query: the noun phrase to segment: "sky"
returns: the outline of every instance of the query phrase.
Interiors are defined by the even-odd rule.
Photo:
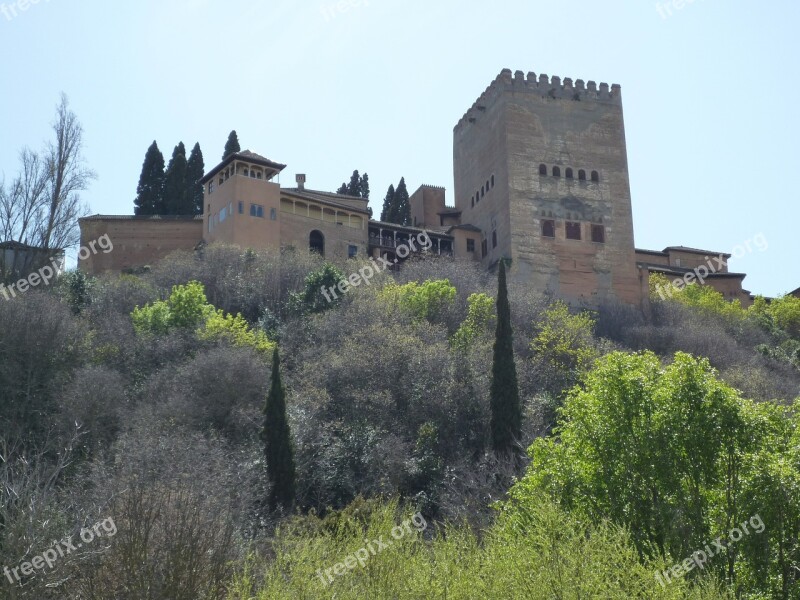
[[[0,179],[15,176],[21,147],[40,148],[48,138],[60,94],[65,92],[84,129],[84,157],[98,177],[82,195],[92,214],[130,214],[145,151],[155,139],[168,161],[176,143],[201,144],[207,170],[219,162],[229,130],[237,130],[242,147],[288,165],[280,177],[282,185],[293,188],[296,173],[306,173],[308,188],[333,191],[357,169],[370,175],[372,209],[378,213],[387,187],[404,176],[411,192],[423,183],[444,186],[453,205],[452,130],[459,119],[502,68],[621,84],[637,247],[653,249],[682,245],[745,255],[731,260],[730,270],[748,274],[743,286],[755,294],[776,295],[800,287],[798,256],[800,201],[790,179],[800,163],[800,126],[797,116],[800,3],[793,1],[708,0],[524,1],[313,0],[307,1],[175,0],[120,2],[92,0],[0,0]]]

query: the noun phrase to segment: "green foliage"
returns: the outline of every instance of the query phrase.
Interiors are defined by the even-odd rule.
[[[454,302],[456,294],[456,289],[448,280],[427,280],[421,284],[415,281],[401,285],[391,281],[381,290],[380,295],[385,302],[397,307],[411,315],[414,319],[432,321]]]
[[[413,496],[415,505],[427,514],[431,514],[437,512],[438,488],[443,483],[444,471],[444,463],[438,453],[439,437],[438,427],[432,422],[427,422],[420,425],[413,455],[407,466],[406,480],[404,486],[406,494]]]
[[[58,280],[57,287],[62,298],[70,307],[74,314],[79,314],[91,304],[91,293],[94,283],[92,279],[84,272],[79,270],[64,273]]]
[[[336,288],[340,282],[345,280],[345,274],[333,264],[325,262],[322,266],[308,274],[305,280],[305,284],[302,292],[291,294],[288,303],[290,310],[296,314],[310,314],[319,313],[338,305],[341,301],[342,295]],[[330,288],[334,288],[334,293],[329,292]],[[324,295],[323,290],[327,291],[328,297]]]
[[[203,186],[200,182],[205,173],[204,162],[203,155],[199,143],[195,143],[187,162],[185,187],[186,185],[185,197],[185,203],[184,210],[189,211],[185,214],[203,215],[203,203],[204,193]]]
[[[358,170],[355,170],[351,176],[349,183],[343,183],[337,190],[337,194],[346,195],[367,199],[369,199],[369,180],[367,172],[361,177]]]
[[[205,327],[199,331],[199,338],[204,339],[226,339],[232,346],[251,347],[265,355],[269,355],[276,347],[275,342],[271,341],[265,332],[261,329],[253,330],[240,314],[234,316],[219,309],[210,314],[205,323]]]
[[[513,335],[510,306],[507,289],[505,261],[501,260],[499,265],[497,307],[497,323],[493,355],[490,397],[491,418],[490,423],[492,446],[495,452],[507,454],[513,450],[521,435],[522,414],[513,346]]]
[[[163,214],[170,215],[189,215],[194,214],[189,202],[187,202],[187,165],[186,150],[182,141],[175,148],[169,163],[165,172],[164,183],[164,206],[165,210]]]
[[[146,152],[137,188],[137,195],[134,201],[134,214],[139,215],[148,215],[165,214],[163,194],[165,161],[155,139]]]
[[[788,294],[774,299],[768,302],[761,296],[757,297],[749,310],[769,330],[774,331],[778,328],[794,339],[800,339],[800,298]]]
[[[271,485],[268,504],[271,511],[281,507],[287,511],[291,510],[295,500],[296,478],[293,445],[286,410],[285,389],[281,381],[279,351],[275,346],[273,354],[271,385],[264,409],[264,426],[262,432],[262,441],[264,442],[267,472]]]
[[[800,528],[798,502],[776,492],[782,486],[797,490],[799,462],[784,453],[789,444],[785,426],[781,443],[775,431],[784,420],[777,406],[742,400],[734,389],[719,381],[707,360],[677,352],[671,365],[664,367],[653,353],[628,354],[616,352],[597,360],[596,366],[570,394],[560,412],[561,424],[555,431],[555,437],[537,439],[529,450],[533,463],[525,477],[509,493],[514,504],[528,506],[537,502],[541,492],[596,524],[608,518],[629,528],[634,542],[641,552],[663,552],[678,561],[757,513],[764,519],[768,533],[762,538],[755,534],[709,565],[722,577],[741,573],[744,579],[765,578],[767,569],[788,583],[787,574],[778,572],[786,566],[787,553],[796,558],[799,548],[793,532]],[[771,506],[782,515],[773,519],[766,508]],[[768,545],[765,541],[774,534],[783,537]],[[781,568],[768,567],[774,560],[782,564]]]
[[[294,519],[276,533],[274,560],[253,557],[232,583],[227,600],[288,600],[298,598],[337,598],[343,600],[359,600],[370,598],[408,600],[424,598],[434,600],[495,598],[537,600],[596,598],[626,600],[630,598],[712,600],[732,598],[721,591],[712,579],[706,578],[693,588],[682,578],[663,589],[654,576],[655,571],[669,567],[663,562],[640,558],[624,529],[605,524],[588,525],[545,500],[528,510],[525,517],[504,517],[479,537],[465,524],[450,525],[436,532],[427,516],[412,522],[412,512],[391,501],[377,508],[368,505],[357,513],[331,519],[334,528],[314,516]],[[333,572],[334,567],[370,544],[374,550],[363,564]],[[378,539],[391,543],[382,548],[373,542]]]
[[[273,350],[275,345],[262,330],[252,330],[245,319],[240,315],[233,316],[217,309],[207,301],[203,285],[195,280],[183,285],[173,286],[171,293],[167,300],[159,300],[140,308],[136,306],[131,315],[134,326],[139,334],[149,333],[163,335],[176,328],[187,330],[197,328],[198,338],[207,340],[223,339],[235,346],[249,346],[262,353],[267,354]]]
[[[229,135],[225,145],[223,154],[222,159],[223,160],[233,153],[237,153],[241,151],[240,143],[239,142],[237,132],[234,130],[232,130]]]
[[[391,217],[394,204],[395,188],[393,184],[390,184],[386,194],[383,202],[381,215],[380,220],[384,222],[390,222],[389,220]]]
[[[717,315],[732,322],[738,322],[746,316],[746,312],[742,307],[739,300],[727,301],[722,294],[709,285],[701,285],[694,283],[680,287],[675,285],[663,275],[656,273],[649,276],[650,300],[671,300],[694,308],[708,314]]]
[[[494,316],[494,299],[483,293],[472,293],[467,300],[468,307],[467,312],[467,316],[451,339],[451,344],[453,348],[465,352],[470,348],[472,344],[481,334],[485,332]]]
[[[556,301],[544,312],[541,322],[537,324],[538,331],[531,344],[531,350],[540,357],[552,368],[567,372],[583,372],[587,370],[598,355],[594,345],[594,330],[596,322],[595,318],[591,313],[584,311],[578,314],[571,314],[567,305],[560,301]]]

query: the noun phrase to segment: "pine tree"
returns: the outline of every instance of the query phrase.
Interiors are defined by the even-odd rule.
[[[369,200],[370,191],[369,184],[368,174],[365,172],[361,179],[360,184],[360,196],[361,198]]]
[[[202,152],[198,142],[193,148],[187,162],[186,175],[186,197],[184,201],[185,210],[190,211],[185,214],[190,214],[199,215],[203,213],[203,187],[200,181],[204,175],[204,161]]]
[[[361,184],[361,180],[360,175],[358,170],[354,170],[353,174],[351,176],[349,184],[347,186],[347,195],[358,197],[360,197]]]
[[[496,337],[494,344],[490,398],[491,419],[490,425],[493,450],[499,453],[509,453],[520,438],[522,417],[513,347],[513,336],[510,307],[507,290],[505,260],[501,259],[499,267],[498,284]]]
[[[164,188],[164,214],[168,215],[191,214],[180,211],[185,210],[187,163],[184,144],[181,141],[175,148],[165,173]]]
[[[380,220],[384,222],[391,222],[390,219],[391,218],[394,205],[395,191],[394,185],[390,184],[383,202],[382,210]]]
[[[339,187],[341,188],[338,188],[336,193],[340,195],[347,195],[348,193],[348,187],[346,183],[344,183]]]
[[[275,510],[279,506],[286,510],[290,510],[295,500],[295,488],[296,484],[294,454],[286,411],[285,390],[281,380],[279,353],[276,345],[273,355],[271,385],[264,411],[265,418],[262,439],[265,445],[265,452],[268,477],[272,485],[269,498],[269,504],[270,510]]]
[[[404,179],[402,177],[395,193],[393,210],[391,212],[391,217],[390,222],[407,226],[411,225],[411,218],[409,196]]]
[[[229,135],[229,136],[225,145],[224,151],[222,159],[224,160],[226,158],[231,154],[236,153],[241,151],[241,149],[236,131],[232,130]]]
[[[158,148],[156,141],[152,142],[146,153],[137,189],[137,195],[134,202],[136,215],[151,215],[163,213],[164,159],[163,155]]]

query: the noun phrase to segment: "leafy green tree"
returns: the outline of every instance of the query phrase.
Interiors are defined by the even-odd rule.
[[[473,293],[468,297],[467,302],[468,305],[467,316],[451,339],[451,346],[465,353],[472,344],[487,328],[494,315],[493,305],[495,301],[489,296],[482,293]]]
[[[148,332],[158,334],[163,334],[174,328],[189,328],[198,326],[213,313],[214,307],[207,302],[203,285],[195,280],[183,285],[177,285],[173,287],[167,300],[158,300],[141,308],[137,306],[131,314],[134,326],[140,333]]]
[[[241,150],[240,144],[238,138],[237,132],[234,130],[232,130],[229,135],[225,145],[223,154],[222,159],[223,160],[232,154],[240,152]]]
[[[187,159],[184,145],[181,141],[175,148],[165,173],[164,188],[164,204],[165,210],[163,214],[169,215],[194,214],[186,204]]]
[[[395,189],[394,185],[390,184],[383,202],[382,210],[380,220],[384,222],[392,222],[388,220],[392,217],[393,206],[394,208]]]
[[[772,330],[779,329],[795,339],[800,339],[800,298],[787,294],[774,299],[768,302],[762,297],[757,297],[753,305],[749,310],[752,314],[761,318],[768,326]]]
[[[271,384],[264,411],[264,425],[261,438],[264,443],[268,477],[272,485],[269,496],[269,506],[272,511],[281,506],[284,510],[290,510],[295,500],[296,477],[293,445],[286,410],[285,388],[281,382],[279,352],[276,346],[273,353]]]
[[[351,176],[349,183],[345,182],[338,188],[336,193],[342,195],[347,195],[360,198],[369,199],[369,183],[368,176],[365,172],[363,176],[360,176],[359,171],[355,170]]]
[[[456,295],[456,288],[446,279],[441,280],[427,280],[421,284],[415,281],[400,285],[394,282],[389,283],[380,291],[380,297],[386,302],[391,304],[412,315],[414,319],[433,321],[445,310],[452,305]]]
[[[164,158],[157,145],[156,141],[152,142],[146,153],[141,172],[138,185],[134,211],[135,215],[149,215],[164,214]]]
[[[369,200],[370,193],[369,180],[368,174],[365,172],[361,178],[359,188],[359,192],[360,197],[364,199]]]
[[[303,291],[290,294],[288,305],[291,311],[298,314],[310,314],[322,312],[339,304],[342,296],[337,287],[340,282],[345,280],[345,274],[334,265],[326,262],[321,267],[307,275]]]
[[[351,176],[349,184],[347,186],[347,194],[351,196],[360,197],[361,193],[361,178],[358,170],[354,170],[353,174]]]
[[[186,173],[186,196],[183,202],[183,210],[190,211],[184,214],[202,215],[203,211],[203,201],[204,193],[202,184],[200,182],[204,175],[204,164],[203,155],[199,143],[195,143],[187,162]]]
[[[513,346],[513,332],[511,322],[511,314],[507,288],[505,261],[501,260],[499,265],[497,307],[497,323],[493,355],[490,397],[491,418],[490,423],[492,446],[495,452],[506,454],[512,451],[521,435],[522,414]]]

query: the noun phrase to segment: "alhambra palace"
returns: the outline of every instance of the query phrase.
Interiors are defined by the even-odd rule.
[[[656,251],[635,248],[631,198],[620,86],[506,70],[502,70],[453,128],[454,206],[447,205],[444,188],[422,184],[410,198],[412,227],[373,220],[365,199],[306,188],[306,175],[297,174],[295,187],[281,187],[279,177],[286,166],[248,150],[230,155],[204,176],[204,215],[192,217],[94,215],[80,220],[82,244],[108,233],[114,244],[114,252],[89,256],[79,267],[89,273],[134,269],[151,264],[176,250],[193,250],[202,244],[222,243],[257,249],[308,248],[331,258],[382,256],[394,261],[398,246],[425,230],[434,243],[428,252],[480,263],[483,268],[493,269],[502,258],[509,259],[511,278],[574,304],[591,305],[614,299],[639,306],[647,302],[649,274],[662,273],[674,280],[722,253],[678,246]],[[745,307],[753,302],[749,292],[741,288],[745,274],[728,272],[727,264],[704,280],[730,300],[739,299]]]

